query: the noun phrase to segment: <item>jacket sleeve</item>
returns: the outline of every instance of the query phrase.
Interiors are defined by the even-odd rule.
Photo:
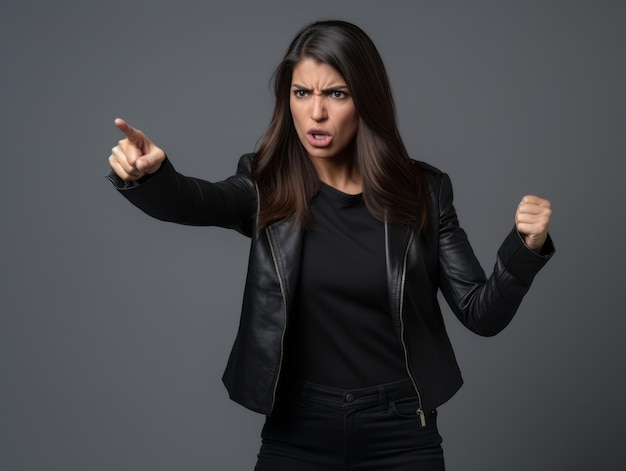
[[[217,226],[234,229],[243,234],[250,237],[254,230],[256,202],[256,188],[250,177],[250,169],[252,154],[247,154],[241,157],[236,174],[223,181],[215,183],[182,175],[176,171],[167,157],[158,171],[137,182],[124,182],[112,171],[107,177],[113,185],[127,200],[147,214],[160,220],[188,225],[205,226]]]
[[[458,220],[453,204],[453,194],[450,179],[446,174],[442,174],[438,191],[439,215],[439,282],[443,295],[455,314],[466,327],[479,335],[490,336],[497,334],[509,324],[538,271],[545,265],[554,252],[552,241],[549,236],[540,254],[533,251],[524,244],[522,237],[514,227],[500,247],[492,274],[488,279],[473,252],[465,233],[459,226]]]

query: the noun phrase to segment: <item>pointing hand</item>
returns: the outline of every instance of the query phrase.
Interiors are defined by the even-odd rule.
[[[137,180],[148,174],[155,173],[160,167],[165,158],[165,154],[163,150],[158,147],[142,132],[134,128],[118,117],[114,123],[125,136],[113,149],[109,159],[109,163],[114,172],[124,181],[132,181]]]

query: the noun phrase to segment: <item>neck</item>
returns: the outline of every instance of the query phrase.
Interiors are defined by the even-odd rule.
[[[363,189],[362,176],[355,163],[353,146],[349,146],[342,154],[327,158],[309,156],[319,179],[326,184],[338,190],[348,194],[357,194],[362,193]]]
[[[354,165],[352,160],[349,162],[342,162],[335,159],[311,159],[319,179],[326,184],[344,193],[351,194],[358,194],[363,192],[362,177]]]

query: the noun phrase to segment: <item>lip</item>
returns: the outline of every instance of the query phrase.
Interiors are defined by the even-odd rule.
[[[317,128],[307,130],[307,137],[309,142],[312,146],[321,148],[328,147],[331,143],[333,138],[327,131]]]

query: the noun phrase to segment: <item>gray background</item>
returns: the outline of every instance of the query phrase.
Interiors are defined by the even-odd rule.
[[[269,77],[296,31],[305,23],[320,18],[342,18],[358,23],[371,35],[386,62],[396,98],[403,137],[412,155],[448,171],[453,179],[459,216],[485,268],[490,271],[500,242],[512,225],[515,208],[523,193],[536,193],[553,200],[556,256],[540,274],[511,326],[496,338],[482,339],[464,330],[446,309],[446,320],[466,382],[460,393],[440,409],[440,424],[449,470],[566,470],[615,469],[623,467],[625,364],[623,173],[626,169],[625,31],[626,9],[621,1],[386,1],[147,2],[3,1],[0,7],[1,75],[0,469],[20,470],[252,469],[263,418],[229,401],[220,379],[237,326],[248,248],[247,239],[220,229],[179,227],[152,220],[125,202],[104,179],[110,148],[120,139],[112,120],[121,115],[164,147],[180,171],[215,181],[233,172],[239,155],[254,149],[268,122],[273,102],[268,87]]]

